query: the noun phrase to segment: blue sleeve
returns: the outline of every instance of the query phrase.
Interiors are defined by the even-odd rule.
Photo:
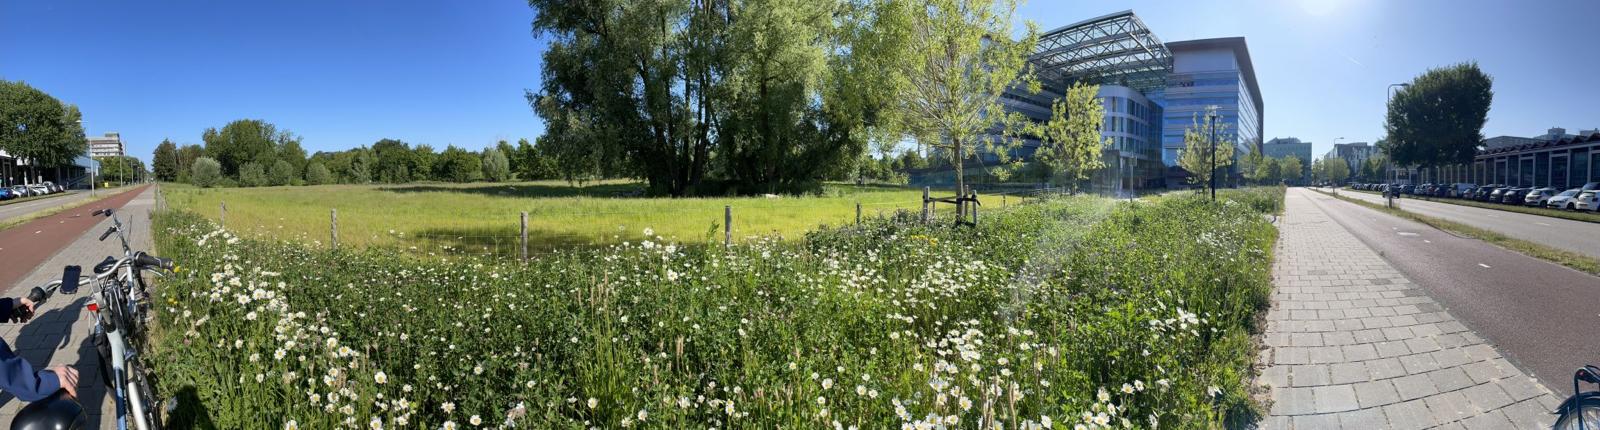
[[[4,341],[0,339],[0,390],[9,393],[23,401],[30,402],[42,399],[61,389],[59,377],[53,372],[46,370],[36,370],[24,358],[16,356]]]
[[[5,322],[10,320],[17,301],[12,298],[0,298],[0,322]]]

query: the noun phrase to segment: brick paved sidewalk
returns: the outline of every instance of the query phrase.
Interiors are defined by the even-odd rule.
[[[1269,387],[1272,403],[1264,429],[1379,429],[1465,428],[1470,429],[1550,428],[1559,399],[1541,384],[1501,356],[1499,351],[1456,319],[1356,237],[1303,197],[1290,194],[1276,249],[1275,286],[1261,361],[1266,367],[1259,382]]]
[[[90,415],[90,428],[114,429],[114,404],[99,375],[99,361],[92,342],[88,337],[92,323],[86,315],[87,290],[80,289],[77,295],[58,295],[36,311],[36,317],[27,324],[0,324],[0,336],[20,355],[39,367],[60,364],[74,365],[80,373],[79,394],[80,403]],[[103,217],[99,223],[32,271],[17,284],[4,286],[6,297],[20,297],[33,287],[60,278],[65,265],[81,265],[85,274],[92,272],[92,266],[107,256],[122,256],[121,244],[114,236],[101,243],[97,238],[112,223]],[[128,228],[130,246],[137,250],[153,249],[149,226],[149,209],[153,206],[155,187],[146,189],[124,206],[117,214]],[[25,404],[8,394],[0,393],[0,426],[8,426],[15,414]],[[70,210],[85,215],[104,205],[94,203]]]

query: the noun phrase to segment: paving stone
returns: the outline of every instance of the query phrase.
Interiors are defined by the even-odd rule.
[[[1400,400],[1398,392],[1390,380],[1380,380],[1355,384],[1355,388],[1359,405],[1363,409],[1381,406],[1397,402]]]
[[[1331,383],[1329,365],[1298,365],[1289,367],[1291,386],[1303,387],[1329,385]]]
[[[1500,411],[1496,410],[1466,418],[1461,423],[1465,429],[1472,430],[1498,430],[1511,428],[1515,425]]]
[[[1398,430],[1411,430],[1428,428],[1437,425],[1432,414],[1428,409],[1424,401],[1420,400],[1413,400],[1405,402],[1387,405],[1383,407],[1383,411],[1391,427]]]
[[[1295,429],[1341,429],[1340,419],[1339,414],[1318,414],[1316,415],[1302,415],[1293,417],[1293,425]]]
[[[1461,420],[1476,415],[1479,411],[1475,410],[1469,401],[1459,391],[1442,393],[1424,398],[1425,402],[1435,421],[1441,423],[1447,423]]]
[[[1465,388],[1460,392],[1479,410],[1487,411],[1498,409],[1512,404],[1515,400],[1510,396],[1497,384],[1480,384]]]
[[[1353,345],[1346,345],[1341,348],[1347,361],[1365,361],[1377,359],[1379,356],[1375,347],[1370,344],[1357,344]]]
[[[1348,384],[1368,381],[1371,379],[1366,366],[1363,362],[1350,362],[1336,363],[1329,366],[1330,380],[1331,384]]]
[[[1316,406],[1311,388],[1281,388],[1273,390],[1272,395],[1273,403],[1270,414],[1275,415],[1303,415],[1315,412]]]
[[[1463,369],[1457,367],[1433,371],[1428,373],[1429,378],[1433,381],[1438,390],[1442,392],[1447,392],[1461,389],[1475,385]]]
[[[1331,385],[1329,386],[1321,386],[1312,388],[1314,394],[1317,413],[1328,413],[1348,411],[1360,408],[1353,385]]]
[[[1519,376],[1514,376],[1495,381],[1493,384],[1498,386],[1514,401],[1522,401],[1534,398],[1547,393],[1545,389],[1537,382],[1531,378]]]
[[[1383,359],[1371,360],[1367,362],[1368,370],[1373,379],[1383,379],[1399,377],[1407,374],[1401,362],[1396,358],[1385,358]]]
[[[1393,383],[1397,390],[1402,400],[1408,400],[1421,398],[1439,393],[1438,389],[1429,377],[1425,374],[1413,374],[1393,379]]]

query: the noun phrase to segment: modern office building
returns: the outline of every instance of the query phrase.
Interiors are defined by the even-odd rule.
[[[1177,167],[1178,154],[1184,149],[1184,131],[1198,121],[1206,121],[1205,112],[1210,105],[1216,107],[1219,138],[1236,146],[1236,158],[1249,153],[1250,145],[1260,145],[1264,130],[1263,101],[1244,37],[1232,37],[1173,42],[1166,44],[1172,55],[1173,64],[1165,92],[1161,147],[1163,163],[1170,167]],[[1169,169],[1168,185],[1175,186],[1186,175],[1179,169]],[[1237,177],[1237,167],[1229,167],[1230,175]]]
[[[1565,129],[1553,128],[1543,135],[1529,138],[1503,136],[1485,139],[1483,149],[1477,152],[1472,166],[1452,166],[1440,169],[1435,175],[1448,182],[1471,182],[1481,184],[1491,183],[1530,187],[1554,187],[1560,189],[1577,187],[1589,182],[1600,181],[1600,130],[1584,130],[1577,134],[1567,134]]]
[[[110,132],[101,137],[87,137],[91,157],[106,157],[121,156],[125,155],[124,144],[118,132]]]
[[[1002,105],[1009,110],[1023,114],[1036,121],[1049,120],[1051,105],[1075,82],[1101,85],[1098,95],[1106,106],[1102,134],[1111,142],[1102,150],[1107,168],[1093,180],[1095,188],[1115,192],[1177,185],[1188,175],[1177,167],[1178,153],[1183,147],[1183,131],[1192,125],[1198,112],[1202,115],[1206,106],[1217,106],[1218,123],[1225,132],[1217,139],[1245,150],[1252,144],[1259,144],[1262,133],[1261,97],[1243,37],[1164,43],[1130,10],[1084,20],[1043,33],[1030,58],[1044,90],[1032,95],[1020,87],[1003,95]],[[1013,155],[1029,159],[1039,146],[1038,139],[1025,139],[1022,149]]]
[[[1360,171],[1360,166],[1377,153],[1377,147],[1366,142],[1354,142],[1343,144],[1335,143],[1333,148],[1324,155],[1325,158],[1339,158],[1344,160],[1352,173]]]

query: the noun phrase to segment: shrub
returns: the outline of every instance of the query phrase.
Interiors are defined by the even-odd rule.
[[[325,165],[319,162],[313,162],[308,165],[306,175],[306,183],[312,185],[319,185],[330,184],[334,182],[332,175]]]
[[[247,162],[240,167],[239,176],[239,182],[242,186],[249,187],[256,187],[268,185],[268,179],[265,171],[261,164],[254,162]]]
[[[218,181],[222,178],[221,167],[220,163],[216,160],[208,157],[199,157],[193,164],[188,179],[192,184],[202,187],[210,187],[218,185]]]
[[[1206,428],[1237,426],[1254,411],[1247,387],[1254,355],[1249,333],[1267,298],[1273,229],[1256,209],[1229,196],[1221,205],[1188,195],[1148,203],[1121,203],[1093,197],[1064,198],[988,213],[976,229],[886,219],[818,231],[797,242],[765,240],[731,246],[668,242],[658,237],[623,245],[550,255],[524,264],[452,259],[415,260],[392,249],[334,250],[237,237],[190,213],[164,213],[155,219],[160,250],[188,269],[163,283],[151,359],[163,393],[199,392],[197,401],[180,403],[174,422],[203,418],[222,428],[338,427],[375,422],[386,427],[508,423],[526,428],[647,427],[821,428],[843,421],[865,428],[890,428],[937,419],[952,427],[987,427],[991,419],[1015,428],[1044,423],[1110,422],[1149,427]]]
[[[269,181],[271,185],[278,186],[290,185],[297,177],[296,173],[292,164],[287,161],[281,160],[277,160],[272,166],[268,173]]]
[[[505,154],[494,148],[489,148],[484,151],[481,162],[482,166],[482,176],[489,181],[494,182],[503,182],[509,180],[511,172],[509,162]]]

